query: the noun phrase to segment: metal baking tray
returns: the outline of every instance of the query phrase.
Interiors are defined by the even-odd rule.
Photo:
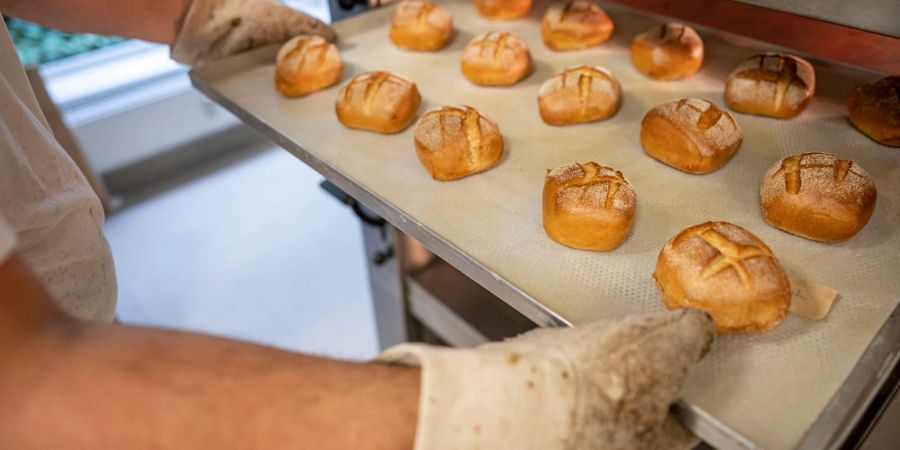
[[[743,226],[767,242],[792,276],[829,285],[841,293],[827,320],[813,321],[791,315],[774,331],[720,336],[713,351],[693,372],[678,410],[683,422],[713,446],[728,448],[828,448],[839,444],[900,355],[900,234],[900,151],[876,144],[848,124],[844,99],[853,85],[882,76],[862,69],[812,58],[818,83],[815,99],[799,118],[782,120],[732,113],[746,135],[741,149],[722,169],[707,175],[687,175],[645,156],[639,142],[640,119],[655,103],[683,97],[703,97],[724,107],[722,92],[726,75],[741,60],[773,46],[697,26],[707,48],[702,70],[685,80],[664,82],[647,79],[632,67],[627,50],[632,37],[666,19],[613,4],[602,4],[617,25],[612,40],[598,47],[574,52],[551,52],[540,39],[540,18],[550,2],[537,0],[529,17],[513,21],[491,21],[478,17],[468,1],[440,1],[454,17],[455,34],[447,48],[435,53],[408,52],[395,48],[387,39],[392,7],[376,10],[335,24],[346,71],[340,84],[300,99],[285,99],[273,89],[274,47],[249,52],[191,71],[194,86],[267,136],[539,325],[559,326],[664,309],[651,276],[658,253],[667,240],[685,227],[709,220],[727,220]],[[343,128],[334,115],[334,101],[340,88],[351,76],[369,70],[388,70],[415,80],[424,99],[420,112],[445,104],[470,104],[498,122],[507,147],[500,165],[487,172],[451,182],[433,181],[415,157],[411,127],[398,135],[383,135]],[[827,151],[855,161],[872,174],[879,192],[875,213],[866,228],[847,242],[826,246],[769,227],[759,214],[758,185],[765,170],[782,156],[812,150]],[[607,254],[574,250],[547,239],[541,225],[541,194],[545,170],[562,164],[595,160],[623,171],[638,194],[638,209],[633,232],[621,247]],[[538,116],[536,96],[540,85],[552,74],[574,64],[600,64],[618,78],[623,90],[623,106],[613,118],[602,122],[565,127],[546,126]],[[491,30],[513,31],[528,43],[536,66],[533,74],[511,88],[485,88],[468,83],[458,68],[462,49],[473,36]]]

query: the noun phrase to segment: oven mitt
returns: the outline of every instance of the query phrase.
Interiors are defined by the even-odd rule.
[[[171,48],[171,57],[181,63],[196,66],[233,54],[267,44],[283,42],[297,35],[304,34],[313,34],[321,36],[330,41],[336,41],[336,35],[333,29],[319,20],[282,4],[269,0],[193,0],[186,13],[174,43]]]
[[[417,344],[403,344],[390,348],[379,356],[379,361],[422,367],[422,378],[415,450],[522,449],[558,450],[567,449],[687,449],[697,444],[697,439],[670,416],[669,408],[676,400],[690,368],[706,354],[714,338],[714,326],[708,315],[698,310],[680,310],[652,315],[632,316],[619,321],[603,321],[572,328],[548,328],[535,330],[505,342],[488,344],[472,349],[456,349]]]

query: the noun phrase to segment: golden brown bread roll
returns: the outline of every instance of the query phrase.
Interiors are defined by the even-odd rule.
[[[335,107],[338,118],[345,126],[384,133],[395,133],[404,129],[412,120],[421,102],[421,97],[414,82],[388,72],[375,71],[357,75],[340,91]]]
[[[542,37],[545,44],[553,50],[569,50],[586,48],[599,44],[608,40],[614,30],[614,24],[604,10],[590,0],[571,0],[563,6],[556,4],[549,7],[542,20]]]
[[[532,4],[532,0],[473,0],[473,4],[480,15],[490,19],[515,19],[527,15],[531,8]]]
[[[531,57],[527,46],[523,40],[509,32],[489,32],[478,36],[468,43],[463,52],[461,63],[462,72],[472,83],[488,86],[503,86],[515,84],[531,72]]]
[[[790,306],[791,298],[790,282],[779,262],[763,242],[747,230],[728,222],[708,222],[685,229],[669,241],[660,253],[653,275],[662,298],[668,308],[696,308],[706,310],[714,320],[718,332],[747,332],[768,330],[782,322]]]
[[[453,180],[492,168],[500,159],[503,152],[503,139],[496,123],[469,106],[444,106],[425,113],[417,123],[414,132],[414,139],[417,155],[419,159],[435,180]]]
[[[881,144],[900,148],[900,76],[889,76],[879,80],[862,84],[854,88],[848,96],[848,109],[850,120],[860,131]]]
[[[646,153],[654,158],[671,166],[687,172],[698,174],[706,173],[716,170],[730,159],[742,143],[742,131],[728,112],[722,110],[712,103],[701,99],[681,99],[663,103],[650,110],[643,118],[640,137],[642,145]]]
[[[815,89],[815,72],[810,63],[796,56],[777,53],[766,53],[751,57],[738,65],[727,78],[725,89],[725,102],[734,111],[780,118],[791,118],[801,113],[812,99]]]
[[[633,40],[630,47],[631,60],[636,68],[650,78],[665,80],[683,78],[696,72],[702,64],[704,53],[703,41],[694,29],[681,23],[670,22],[661,25],[636,36]]]
[[[836,242],[848,239],[861,230],[869,220],[874,210],[877,194],[873,180],[865,170],[852,161],[844,160],[828,153],[814,152],[786,157],[772,165],[765,174],[760,189],[760,199],[763,216],[773,226],[794,234],[818,241]]]
[[[618,109],[620,102],[620,88],[618,83],[609,71],[599,66],[590,67],[586,66],[579,66],[567,69],[560,73],[554,75],[541,86],[538,97],[539,111],[544,122],[553,125],[564,125],[601,120],[612,116]]]
[[[275,81],[276,89],[284,95],[290,97],[302,96],[332,85],[340,79],[343,73],[343,64],[335,45],[316,35],[300,35],[289,40],[280,48],[276,58]]]
[[[547,172],[543,192],[543,226],[549,237],[563,245],[584,250],[609,251],[619,246],[631,229],[636,208],[636,195],[631,185],[621,172],[594,162],[589,162],[584,164],[572,164],[561,166]]]
[[[448,40],[452,32],[452,19],[446,9],[427,0],[404,0],[397,6],[393,16],[389,37],[396,46],[409,50],[432,51],[442,48]]]

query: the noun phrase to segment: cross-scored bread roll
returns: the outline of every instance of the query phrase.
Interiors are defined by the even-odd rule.
[[[417,123],[414,132],[414,141],[418,158],[435,180],[453,180],[489,169],[499,162],[503,152],[503,139],[496,123],[469,106],[444,106],[425,113]]]
[[[391,41],[400,48],[423,51],[433,51],[442,48],[448,40],[452,32],[452,20],[450,14],[442,7],[433,3],[429,0],[404,0],[395,9],[389,34]]]
[[[814,152],[786,157],[772,165],[765,174],[760,189],[760,200],[763,217],[772,225],[788,232],[814,240],[829,242],[843,241],[853,236],[865,226],[874,211],[877,195],[874,181],[864,169],[852,161],[844,160],[828,153]]]
[[[854,88],[850,93],[848,99],[848,109],[850,120],[860,131],[874,140],[882,144],[895,147],[900,147],[900,76],[889,76],[879,80],[862,84]]]
[[[412,81],[388,72],[376,71],[357,75],[340,91],[335,108],[338,118],[345,126],[384,133],[396,133],[407,127],[414,117],[421,102],[421,98],[416,86]]]
[[[280,48],[276,58],[276,66],[274,78],[276,89],[284,95],[290,97],[302,96],[332,85],[340,79],[343,73],[343,64],[335,45],[316,35],[300,35],[289,40]]]
[[[531,57],[527,46],[524,41],[514,34],[507,32],[488,32],[478,36],[468,43],[463,52],[461,63],[461,69],[466,78],[475,84],[489,86],[502,86],[513,85],[531,72]]]
[[[812,99],[815,89],[815,72],[810,63],[793,55],[774,53],[766,53],[751,57],[738,65],[727,78],[725,89],[725,102],[734,111],[780,118],[791,118],[801,113]]]
[[[553,125],[564,125],[601,120],[611,117],[617,110],[620,104],[620,88],[618,83],[609,71],[602,67],[577,66],[554,75],[541,86],[538,97],[539,111],[544,122]]]
[[[543,192],[543,225],[547,235],[555,241],[567,246],[580,249],[598,251],[609,251],[619,246],[631,229],[636,208],[636,195],[631,185],[621,172],[595,162],[589,162],[584,164],[571,164],[561,166],[547,172]]]
[[[553,50],[569,50],[587,48],[604,42],[610,38],[614,28],[614,24],[604,10],[590,0],[571,0],[563,6],[556,4],[549,7],[542,20],[542,37],[545,44]]]
[[[709,101],[698,99],[681,99],[663,103],[650,110],[643,119],[640,134],[642,146],[647,154],[660,161],[684,171],[697,174],[707,173],[718,169],[730,159],[742,143],[742,131],[728,112],[722,110]]]
[[[635,67],[650,78],[665,80],[676,79],[686,77],[696,72],[702,64],[704,53],[703,41],[694,29],[681,23],[670,22],[653,28],[635,37],[632,42],[630,48],[631,59]]]
[[[515,19],[527,15],[531,8],[532,4],[532,0],[473,0],[473,4],[479,14],[485,18],[494,19]]]
[[[726,222],[706,222],[686,229],[668,241],[660,253],[653,275],[662,298],[668,309],[693,308],[706,310],[714,320],[718,332],[748,332],[769,330],[782,322],[790,306],[791,292],[789,279],[771,250],[752,233],[736,225]]]

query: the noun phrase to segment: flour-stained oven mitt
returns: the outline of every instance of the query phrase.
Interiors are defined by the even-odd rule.
[[[648,449],[668,449],[691,448],[698,440],[670,416],[669,409],[676,400],[690,368],[703,357],[710,347],[714,337],[713,323],[706,313],[696,310],[681,310],[652,315],[632,316],[620,321],[603,321],[572,328],[539,329],[501,343],[491,343],[472,349],[455,349],[416,344],[402,344],[389,349],[379,356],[379,361],[422,367],[422,379],[415,450],[513,449],[517,450]]]
[[[233,54],[268,44],[283,42],[297,35],[304,34],[318,35],[330,41],[335,41],[337,36],[332,28],[319,20],[282,4],[269,0],[193,0],[187,10],[174,43],[171,48],[171,57],[181,63],[196,66]]]

